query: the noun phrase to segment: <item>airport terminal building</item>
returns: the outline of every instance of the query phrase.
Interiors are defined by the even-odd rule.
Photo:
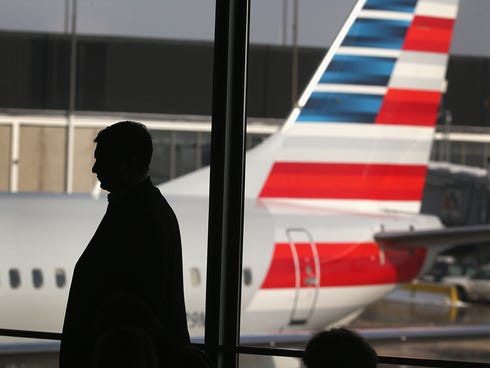
[[[101,127],[123,119],[139,120],[148,124],[154,137],[155,155],[151,170],[156,182],[163,182],[209,164],[212,85],[213,48],[212,42],[190,42],[137,38],[77,36],[75,49],[69,35],[40,33],[0,32],[0,44],[4,56],[0,61],[0,191],[91,192],[96,181],[91,172],[94,136]],[[443,99],[432,156],[432,161],[443,161],[485,168],[490,151],[490,58],[450,55],[447,75],[447,89]],[[299,48],[297,74],[292,73],[293,47],[286,46],[251,45],[249,57],[248,102],[248,147],[255,145],[277,129],[288,115],[297,96],[308,82],[326,50],[315,48]],[[299,92],[292,92],[295,83]]]

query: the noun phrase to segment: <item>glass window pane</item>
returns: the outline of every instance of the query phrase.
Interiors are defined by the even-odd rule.
[[[155,184],[162,183],[169,180],[171,177],[171,171],[170,173],[172,155],[171,154],[171,132],[165,131],[157,131],[153,130],[151,132],[153,139],[153,156],[152,161],[150,167],[150,175],[154,181]]]
[[[17,269],[10,269],[9,272],[9,277],[10,287],[14,289],[16,289],[20,287],[21,285],[21,278],[20,271]]]
[[[64,270],[59,268],[58,267],[55,271],[55,281],[56,285],[58,288],[62,288],[65,287],[66,283],[66,275]]]
[[[371,329],[387,330],[411,328],[420,332],[432,328],[450,328],[467,324],[474,326],[487,323],[489,314],[479,308],[478,302],[461,301],[460,284],[471,282],[469,270],[488,264],[490,252],[481,245],[474,244],[445,249],[442,254],[453,257],[451,263],[440,264],[431,272],[431,253],[414,242],[406,247],[398,247],[403,237],[427,229],[446,231],[445,227],[487,224],[489,190],[485,163],[488,153],[482,141],[488,140],[488,130],[479,130],[466,125],[481,125],[481,119],[473,119],[470,124],[447,104],[462,94],[455,77],[449,83],[443,106],[439,106],[439,82],[445,83],[442,73],[438,82],[430,87],[421,81],[421,69],[410,71],[401,66],[407,61],[405,51],[386,54],[387,50],[401,50],[404,42],[385,39],[383,30],[373,37],[366,35],[367,29],[405,27],[396,20],[376,19],[373,10],[386,10],[387,2],[366,2],[366,13],[354,20],[353,27],[347,31],[339,49],[324,70],[315,71],[322,59],[304,76],[298,70],[318,55],[301,49],[301,39],[307,30],[316,27],[314,17],[323,17],[317,24],[329,24],[326,13],[300,2],[298,13],[293,2],[286,1],[268,5],[277,7],[275,23],[280,25],[284,69],[270,67],[268,50],[250,48],[249,90],[263,93],[251,93],[248,102],[267,99],[268,83],[280,83],[292,95],[288,111],[299,106],[300,111],[291,114],[282,132],[250,149],[247,159],[243,270],[251,267],[258,290],[250,294],[243,288],[242,337],[268,331],[279,338],[296,331],[322,329],[332,325],[343,325],[367,333]],[[398,336],[387,342],[372,339],[380,354],[444,359],[445,350],[451,350],[452,359],[467,360],[473,354],[483,358],[487,348],[466,346],[463,338],[454,343],[449,338],[443,342],[402,339]],[[430,118],[410,113],[408,90],[421,94],[431,89],[437,95]],[[261,36],[268,23],[259,21],[265,14],[252,13],[252,38]],[[468,98],[466,108],[474,103],[478,112],[488,99],[485,92]],[[354,4],[345,2],[346,12],[340,15],[341,6],[334,6],[338,22],[343,24]],[[449,64],[448,75],[467,75],[454,59]],[[379,240],[383,233],[400,233],[390,247]],[[433,146],[432,129],[440,115],[448,118],[437,127],[437,142]],[[411,169],[420,170],[420,183],[413,187],[415,176],[405,176]],[[296,49],[292,39],[297,25],[300,48]],[[333,44],[326,34],[317,31],[327,47]],[[468,283],[467,298],[478,294]],[[314,82],[298,102],[311,76]],[[405,90],[397,97],[393,88],[395,84]],[[408,198],[407,188],[416,189]],[[431,354],[432,345],[437,345],[437,352]],[[428,136],[417,135],[423,131],[430,132]],[[258,114],[249,107],[249,115]],[[422,66],[421,60],[409,59]],[[378,73],[383,68],[385,77]]]
[[[199,167],[209,166],[210,161],[211,141],[211,137],[210,133],[198,133],[199,141],[200,158]]]
[[[487,124],[489,62],[479,52],[461,55],[451,50],[448,88],[440,116],[452,116],[443,127],[470,135],[434,144],[430,160],[466,166],[437,176],[432,162],[426,176],[419,153],[426,148],[424,134],[431,128],[416,117],[408,121],[385,121],[395,114],[391,111],[374,122],[372,107],[384,92],[415,91],[422,85],[423,96],[432,77],[398,79],[385,72],[392,67],[404,73],[412,63],[412,52],[386,53],[384,43],[375,55],[361,55],[359,66],[347,54],[361,45],[348,33],[348,46],[323,77],[293,134],[284,141],[267,142],[268,133],[247,135],[247,191],[245,206],[242,328],[243,335],[314,330],[338,322],[357,329],[487,324],[488,314],[479,301],[448,302],[447,297],[394,286],[416,276],[411,267],[396,267],[408,259],[420,266],[425,251],[379,248],[372,236],[376,231],[416,231],[425,226],[423,221],[405,222],[413,209],[409,201],[373,198],[384,187],[385,193],[413,193],[412,183],[424,183],[423,213],[437,215],[447,227],[490,223],[490,199],[485,169],[489,150],[487,131],[462,127]],[[208,123],[211,112],[214,2],[200,1],[190,5],[179,0],[161,2],[78,1],[77,72],[73,137],[66,128],[70,93],[71,1],[45,0],[42,5],[5,0],[0,13],[0,241],[7,254],[11,249],[32,249],[28,258],[58,266],[46,270],[46,281],[33,264],[24,269],[28,284],[22,284],[20,268],[0,270],[2,281],[13,294],[21,296],[24,285],[55,285],[57,297],[0,307],[0,327],[60,331],[73,267],[106,210],[106,193],[99,189],[92,173],[95,132],[118,119],[132,118],[148,122],[156,141],[150,174],[180,218],[189,327],[193,337],[201,338],[204,330],[207,218],[207,175],[183,176],[210,163],[210,135],[203,126],[193,125],[196,119]],[[252,1],[248,120],[285,120],[356,1],[302,2],[296,14],[293,1]],[[490,260],[484,245],[447,249],[456,262],[431,271],[430,268],[415,284],[418,288],[426,280],[450,290],[449,277],[471,278]],[[490,362],[479,342],[468,352],[463,342],[441,347],[441,354],[465,354]],[[473,28],[474,18],[488,13],[488,8],[473,4],[471,13],[463,1],[458,16],[466,14],[460,29]],[[376,42],[377,35],[400,35],[400,26],[413,17],[398,13],[396,21],[385,25],[396,32],[376,32],[360,42]],[[390,344],[393,354],[427,354],[425,346]],[[351,135],[352,131],[389,126],[391,132],[368,141],[366,134]],[[382,176],[401,161],[410,164],[417,174]],[[336,93],[325,111],[317,98],[322,94]],[[465,47],[481,47],[481,42],[461,42],[453,44],[457,52]],[[398,133],[411,123],[418,123],[417,134]],[[392,153],[404,143],[411,148],[399,158]],[[360,35],[372,29],[372,8]],[[429,68],[417,68],[418,73],[433,67],[438,51],[428,59]],[[293,31],[298,30],[299,47],[296,60]],[[351,93],[366,80],[370,83],[361,93]],[[351,78],[340,90],[338,81],[347,74]],[[375,183],[361,194],[358,183]],[[419,114],[427,109],[409,108],[403,111]],[[394,100],[419,101],[396,95]],[[315,130],[309,137],[302,128]]]
[[[175,138],[176,139],[175,146],[175,177],[194,171],[199,167],[197,161],[197,134],[194,132],[177,132]]]
[[[485,164],[486,160],[484,160],[485,154],[484,149],[484,145],[479,142],[472,143],[474,142],[465,142],[465,151],[464,164],[468,166],[486,168]]]
[[[209,126],[211,111],[214,20],[214,1],[201,1],[190,6],[179,1],[138,3],[106,1],[47,0],[40,11],[16,1],[7,0],[2,3],[0,18],[0,47],[4,56],[0,63],[0,191],[7,192],[0,195],[0,239],[3,261],[15,268],[0,270],[0,278],[7,290],[15,289],[17,299],[4,295],[11,303],[0,306],[0,328],[60,332],[74,267],[98,226],[107,208],[107,192],[101,189],[93,172],[95,135],[109,124],[128,119],[140,121],[148,126],[154,138],[154,151],[149,175],[173,208],[179,220],[182,242],[184,285],[190,330],[193,338],[203,338],[204,321],[208,196],[206,189],[197,197],[194,188],[207,188],[209,176],[202,176],[195,185],[167,187],[162,184],[209,164],[210,141]],[[36,300],[28,301],[22,293],[24,287],[37,289]],[[77,37],[71,37],[72,15],[76,17]],[[77,70],[75,84],[70,84],[71,67]],[[72,46],[76,46],[75,64],[71,63]],[[76,106],[69,105],[72,96]],[[72,13],[76,1],[76,15]],[[16,264],[27,266],[21,270]],[[74,87],[75,95],[69,95]]]
[[[43,275],[41,270],[39,269],[33,269],[32,272],[32,281],[34,288],[38,289],[39,288],[43,286]]]
[[[66,136],[64,128],[50,127],[28,126],[22,126],[20,129],[20,140],[24,143],[20,146],[19,159],[19,191],[34,192],[32,191],[53,192],[59,192],[64,190],[64,177],[63,173],[66,166],[64,151],[66,144]]]

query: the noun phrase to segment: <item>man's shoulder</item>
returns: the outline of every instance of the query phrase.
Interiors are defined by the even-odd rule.
[[[161,216],[163,214],[167,216],[175,217],[175,214],[171,206],[165,197],[160,191],[157,187],[153,187],[150,195],[146,197],[148,207],[153,211],[157,213]]]

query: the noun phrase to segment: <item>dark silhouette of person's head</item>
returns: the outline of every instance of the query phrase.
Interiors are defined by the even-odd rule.
[[[92,172],[96,174],[102,188],[110,192],[122,192],[148,177],[149,167],[153,151],[152,138],[148,130],[143,124],[132,121],[121,121],[106,128],[100,131],[94,140],[97,144],[94,155],[96,161],[92,168]]]
[[[323,331],[314,336],[307,344],[303,357],[303,363],[308,368],[376,368],[378,360],[375,350],[358,334],[353,331],[343,328],[337,328],[326,331]]]

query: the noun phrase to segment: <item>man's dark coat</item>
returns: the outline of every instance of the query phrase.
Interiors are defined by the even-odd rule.
[[[75,266],[65,315],[60,354],[60,368],[88,367],[90,355],[101,322],[98,314],[106,301],[112,296],[120,294],[135,296],[145,301],[163,326],[165,332],[175,344],[185,344],[189,343],[183,292],[182,259],[180,232],[175,214],[158,189],[154,187],[149,178],[121,195],[109,194],[109,203],[106,213],[94,235]]]

